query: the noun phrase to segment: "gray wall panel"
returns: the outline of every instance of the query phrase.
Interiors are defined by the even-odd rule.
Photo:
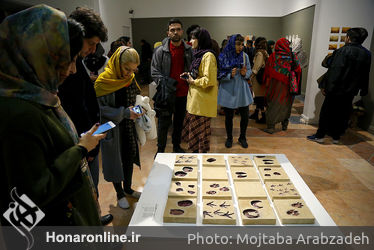
[[[191,24],[198,24],[208,30],[213,38],[220,44],[223,39],[232,34],[239,33],[243,35],[254,34],[257,36],[264,36],[268,39],[275,40],[281,36],[282,27],[280,17],[180,17],[185,31]],[[138,19],[132,19],[132,29],[134,46],[136,49],[140,49],[140,40],[145,39],[153,45],[156,42],[161,40],[166,37],[166,26],[170,18],[142,18]],[[185,38],[187,37],[185,33]]]

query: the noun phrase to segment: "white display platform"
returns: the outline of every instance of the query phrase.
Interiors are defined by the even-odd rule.
[[[172,176],[175,158],[179,154],[165,153],[159,153],[155,159],[153,166],[149,175],[140,199],[137,204],[130,222],[129,226],[180,226],[210,226],[202,223],[202,197],[201,199],[202,181],[201,170],[202,166],[201,162],[202,156],[207,154],[193,154],[198,156],[198,181],[197,220],[197,224],[167,223],[163,223],[163,216],[166,203],[168,198],[168,194]],[[288,224],[285,226],[337,226],[315,196],[289,161],[284,154],[270,154],[276,157],[303,199],[315,217],[315,224],[298,224],[292,225]],[[226,170],[229,177],[229,181],[232,191],[234,186],[232,177],[228,167],[228,155],[245,155],[243,154],[212,154],[211,155],[224,155],[226,164]],[[235,192],[232,193],[237,218],[237,226],[243,226],[240,216],[238,205]],[[276,226],[284,226],[276,214],[277,218]],[[250,156],[253,160],[253,156],[264,155],[266,154],[244,154]],[[263,226],[265,225],[244,225],[244,227]],[[274,211],[275,211],[273,202],[268,199]],[[257,166],[254,163],[257,173],[259,174]],[[265,190],[264,182],[260,180]]]

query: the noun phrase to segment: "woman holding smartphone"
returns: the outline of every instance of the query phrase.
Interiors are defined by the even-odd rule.
[[[64,13],[45,5],[38,5],[7,17],[0,25],[0,115],[2,119],[0,123],[0,169],[1,211],[7,211],[11,203],[15,206],[20,203],[14,201],[24,194],[35,203],[45,215],[38,225],[61,226],[100,226],[101,224],[93,189],[90,183],[90,176],[85,158],[88,152],[95,148],[101,138],[105,138],[103,134],[93,135],[98,126],[96,125],[79,139],[72,122],[61,106],[57,93],[58,87],[68,75],[75,72],[75,61],[79,52],[82,48],[84,32],[83,27],[74,20],[67,20]],[[1,215],[1,225],[11,225]]]
[[[135,49],[121,45],[113,54],[108,62],[104,72],[100,74],[95,83],[95,89],[100,109],[100,117],[101,123],[111,121],[117,126],[107,132],[107,138],[101,142],[103,172],[105,180],[113,183],[115,189],[117,194],[118,205],[125,209],[130,207],[125,195],[140,198],[141,193],[131,189],[133,169],[133,164],[140,166],[140,162],[135,125],[135,120],[144,114],[139,114],[134,107],[136,99],[136,95],[140,93],[140,88],[136,82],[134,73],[140,63],[139,55]]]
[[[182,134],[182,139],[188,143],[189,149],[196,153],[207,153],[210,149],[210,137],[211,133],[210,126],[211,117],[216,117],[217,113],[217,94],[218,90],[217,73],[217,64],[216,57],[212,48],[212,41],[209,32],[203,28],[198,27],[190,33],[193,35],[191,40],[193,51],[193,60],[191,64],[190,73],[183,73],[181,76],[182,79],[186,79],[189,84],[189,88],[187,98],[186,114]]]
[[[247,81],[251,74],[250,64],[248,55],[243,52],[244,42],[244,38],[239,34],[231,36],[228,43],[219,56],[219,66],[218,79],[220,79],[220,84],[218,96],[218,104],[224,108],[225,114],[225,123],[227,138],[225,145],[228,148],[232,148],[233,138],[232,132],[233,128],[233,118],[235,109],[239,109],[241,117],[240,126],[240,135],[238,141],[243,148],[247,148],[248,146],[246,139],[246,132],[249,116],[249,105],[254,101]]]

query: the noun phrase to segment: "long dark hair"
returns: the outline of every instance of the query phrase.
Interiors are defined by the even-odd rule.
[[[258,37],[255,41],[255,47],[256,51],[262,49],[267,50],[267,42],[266,38],[262,37]]]
[[[211,49],[212,47],[212,41],[209,33],[206,29],[199,27],[198,27],[191,32],[191,36],[196,38],[198,41],[198,46],[197,50],[204,50]]]
[[[71,18],[67,19],[69,35],[70,47],[70,56],[71,60],[79,53],[83,46],[83,39],[85,35],[84,26],[80,23]]]
[[[212,49],[212,40],[209,33],[206,29],[199,27],[197,28],[191,32],[191,36],[196,38],[198,41],[198,47],[194,50],[193,55],[193,60],[190,67],[191,74],[194,79],[196,79],[198,72],[199,66],[201,62],[203,55],[208,52],[212,52],[214,55],[215,53]]]

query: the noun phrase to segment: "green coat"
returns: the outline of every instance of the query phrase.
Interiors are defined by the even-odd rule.
[[[97,226],[101,225],[99,216],[88,181],[82,174],[80,167],[81,161],[85,154],[84,149],[76,145],[54,112],[53,108],[15,98],[0,97],[0,191],[1,197],[0,202],[1,214],[7,210],[11,201],[10,192],[13,187],[17,188],[18,195],[26,194],[46,215],[38,225],[64,225]],[[1,225],[10,225],[2,216]]]

